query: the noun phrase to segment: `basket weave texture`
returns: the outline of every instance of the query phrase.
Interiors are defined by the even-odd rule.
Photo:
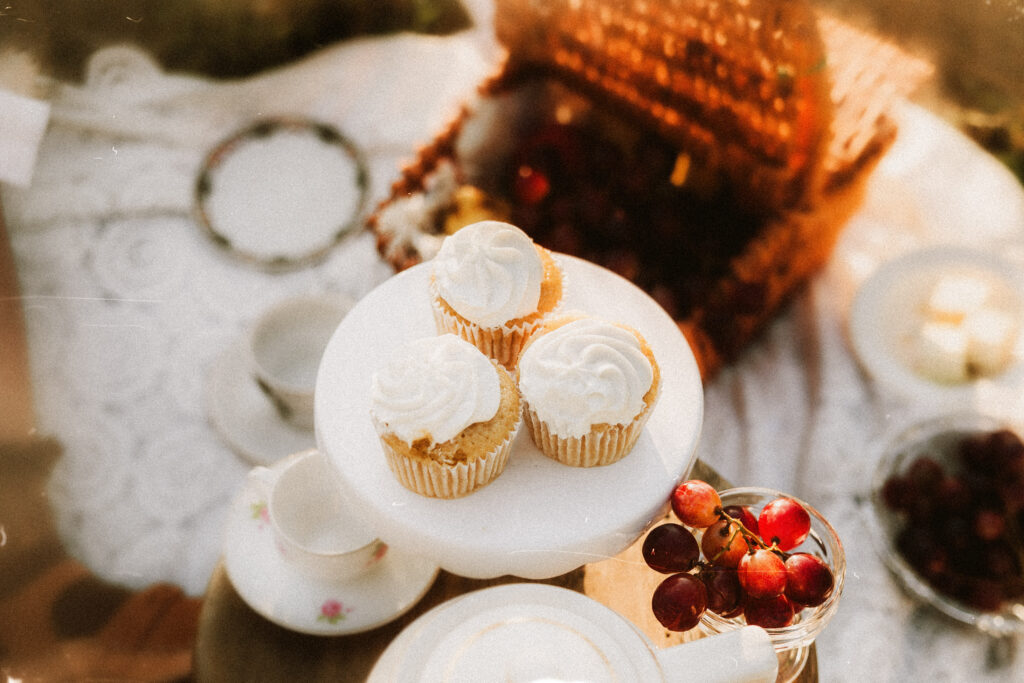
[[[706,168],[721,173],[745,190],[739,195],[754,199],[760,208],[780,211],[797,203],[811,187],[829,135],[832,112],[826,56],[815,13],[805,0],[498,0],[495,26],[500,40],[509,47],[508,71],[542,69],[618,106],[655,129]]]
[[[897,130],[889,112],[893,102],[911,91],[931,74],[931,66],[874,37],[816,11],[804,0],[496,0],[495,27],[508,55],[494,76],[479,85],[477,101],[467,102],[458,116],[401,172],[390,197],[370,220],[382,255],[398,270],[430,257],[420,239],[385,228],[380,213],[417,195],[430,194],[429,184],[442,166],[454,166],[458,183],[488,184],[470,176],[480,160],[466,158],[468,132],[515,94],[541,82],[551,83],[620,118],[629,130],[655,134],[690,163],[690,185],[702,182],[729,187],[728,201],[743,204],[742,235],[724,241],[714,219],[696,227],[681,216],[674,240],[717,265],[687,282],[691,299],[672,313],[692,345],[705,379],[736,357],[805,281],[825,264],[844,223],[859,205],[869,172],[893,139]],[[444,237],[443,220],[423,230]],[[497,138],[520,135],[518,126],[498,131]],[[650,271],[651,264],[641,262],[639,272]]]

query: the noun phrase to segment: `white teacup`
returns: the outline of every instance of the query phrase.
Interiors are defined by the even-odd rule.
[[[261,315],[250,330],[248,348],[254,379],[284,420],[299,428],[309,430],[313,429],[313,413],[314,391],[320,360],[331,336],[352,304],[340,295],[325,296],[302,296],[286,299],[273,306]]]
[[[290,455],[281,468],[255,467],[248,476],[254,488],[263,492],[266,498],[268,520],[272,528],[277,547],[286,561],[310,577],[338,581],[353,579],[377,564],[387,552],[387,546],[357,520],[348,508],[333,467],[326,456],[314,449]]]

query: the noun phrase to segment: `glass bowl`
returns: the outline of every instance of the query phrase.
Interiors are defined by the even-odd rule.
[[[897,543],[911,516],[909,512],[897,512],[886,502],[909,494],[900,492],[900,484],[890,484],[890,491],[885,490],[890,479],[909,480],[908,471],[920,456],[928,456],[943,467],[946,478],[961,470],[961,459],[957,456],[958,445],[964,437],[1009,429],[1019,435],[1021,431],[1008,423],[979,413],[963,412],[935,417],[916,423],[902,431],[885,446],[875,470],[871,486],[869,522],[872,526],[871,534],[880,556],[897,579],[910,594],[956,620],[974,626],[991,635],[1002,636],[1024,632],[1024,605],[1020,597],[1006,600],[997,608],[984,609],[953,596],[953,592],[964,592],[971,581],[978,585],[976,579],[951,578],[951,570],[941,568],[955,558],[980,556],[976,549],[994,546],[973,546],[967,550],[949,546],[961,540],[954,536],[946,536],[940,545],[944,551],[931,556],[926,565],[919,559],[917,568],[899,550]],[[944,488],[939,504],[944,510],[937,512],[924,509],[916,511],[914,517],[924,519],[931,515],[948,514],[951,506],[967,506],[955,502],[958,494],[951,488]],[[1024,573],[1018,560],[1012,576],[1024,586]],[[922,469],[918,477],[931,476]],[[1009,477],[1001,473],[1000,479],[1009,481]],[[930,578],[923,571],[929,566]],[[999,545],[999,539],[988,543]],[[965,528],[961,521],[958,529]],[[915,542],[912,547],[922,547]]]
[[[780,497],[793,499],[805,508],[811,517],[811,530],[806,540],[796,548],[794,552],[805,552],[821,557],[832,571],[835,583],[831,594],[820,606],[802,609],[790,626],[766,629],[779,658],[778,682],[792,681],[799,675],[807,661],[810,647],[835,613],[843,589],[846,565],[845,553],[841,540],[832,525],[812,506],[793,496],[763,487],[741,487],[728,489],[720,492],[722,506],[736,505],[749,506],[756,517],[765,504]],[[723,633],[747,625],[743,617],[725,618],[709,610],[702,616],[701,627],[708,634]]]

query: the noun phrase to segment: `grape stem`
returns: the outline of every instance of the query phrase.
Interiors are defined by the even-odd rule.
[[[778,547],[776,541],[770,545],[766,544],[759,536],[747,528],[739,519],[732,516],[725,512],[723,508],[719,507],[715,509],[720,518],[728,520],[737,527],[737,533],[742,533],[747,544],[749,552],[753,553],[756,548],[766,549],[775,552],[781,556],[785,555]],[[729,539],[731,544],[733,539]]]

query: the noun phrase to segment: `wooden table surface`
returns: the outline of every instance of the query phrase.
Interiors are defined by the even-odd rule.
[[[381,653],[405,626],[430,609],[458,595],[495,585],[525,581],[514,576],[487,580],[469,579],[442,571],[422,600],[407,613],[393,622],[361,634],[331,637],[305,635],[277,626],[256,613],[237,595],[222,564],[216,570],[208,588],[200,616],[194,658],[194,675],[198,681],[243,680],[285,681],[308,680],[364,681]],[[616,557],[587,565],[567,574],[541,582],[579,591],[604,604],[633,622],[660,648],[701,637],[696,631],[677,633],[666,630],[655,619],[650,608],[650,597],[663,576],[647,568],[640,557],[640,539]],[[722,488],[729,486],[710,468],[698,460],[692,475]],[[812,646],[811,656],[799,680],[806,682],[818,681],[816,657]]]
[[[184,681],[189,677],[201,600],[186,596],[179,587],[157,583],[144,590],[132,591],[97,578],[80,562],[67,554],[56,528],[46,496],[48,476],[63,452],[59,441],[37,433],[30,374],[25,321],[17,274],[0,204],[0,424],[0,678],[6,680],[59,681]]]

